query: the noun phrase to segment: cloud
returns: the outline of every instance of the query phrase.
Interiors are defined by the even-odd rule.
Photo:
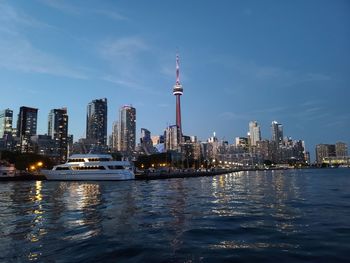
[[[127,20],[129,19],[125,16],[116,11],[111,10],[97,9],[91,9],[86,7],[85,5],[81,6],[75,6],[71,4],[72,2],[65,1],[61,0],[37,0],[40,2],[45,5],[49,7],[57,10],[61,12],[73,15],[87,15],[96,14],[114,20]]]
[[[125,88],[131,90],[140,91],[145,93],[154,94],[158,94],[154,89],[144,86],[141,84],[134,82],[136,81],[125,79],[127,78],[119,78],[114,76],[108,75],[106,75],[101,78],[101,79],[108,82],[115,84],[117,88]]]
[[[119,87],[127,88],[131,90],[141,91],[148,94],[159,95],[162,91],[157,92],[156,87],[160,83],[154,84],[153,74],[149,73],[154,70],[154,62],[144,58],[151,52],[150,46],[142,38],[135,36],[130,37],[107,39],[99,44],[97,51],[101,59],[107,61],[109,66],[108,73],[101,77],[104,80],[115,84]]]
[[[26,72],[31,72],[55,75],[73,78],[84,79],[88,77],[77,69],[73,69],[64,62],[58,58],[41,51],[32,46],[30,42],[24,39],[18,37],[14,39],[0,40],[0,52],[2,55],[0,62],[0,67],[10,70],[16,70]]]
[[[332,77],[326,74],[318,72],[303,72],[296,70],[292,70],[287,68],[274,65],[261,64],[254,61],[245,60],[237,57],[231,56],[222,56],[216,54],[212,59],[208,60],[210,64],[211,63],[221,66],[225,68],[234,74],[239,75],[245,79],[246,86],[255,86],[257,85],[262,86],[284,88],[288,88],[296,86],[301,83],[305,82],[328,81],[332,79]]]
[[[53,27],[47,24],[32,17],[31,17],[20,11],[15,9],[11,6],[7,4],[4,2],[0,2],[0,30],[6,33],[14,35],[17,35],[17,28],[20,26],[28,27],[45,28],[51,28]]]
[[[305,77],[305,80],[303,81],[327,81],[333,79],[329,76],[324,74],[316,73],[307,73]]]
[[[264,113],[277,113],[282,112],[288,110],[288,107],[282,106],[278,106],[274,107],[261,109],[255,110],[251,113],[257,114],[258,112],[259,114]]]
[[[109,40],[104,41],[100,46],[100,52],[104,58],[109,60],[120,59],[127,59],[129,60],[133,58],[138,54],[149,49],[147,45],[144,40],[138,37],[126,37],[122,38]]]
[[[65,1],[61,0],[39,0],[42,4],[46,4],[45,5],[58,10],[65,13],[76,14],[80,14],[80,10],[76,7]]]
[[[98,15],[99,15],[109,18],[113,20],[128,20],[128,18],[121,14],[115,11],[105,10],[93,10],[95,11],[91,11],[93,12]]]
[[[0,52],[1,56],[0,63],[0,68],[26,72],[31,72],[82,79],[87,77],[82,71],[77,68],[73,68],[59,58],[44,52],[32,45],[32,44],[21,32],[25,30],[28,31],[27,27],[34,27],[37,29],[49,28],[50,26],[35,19],[15,9],[11,6],[0,1]]]

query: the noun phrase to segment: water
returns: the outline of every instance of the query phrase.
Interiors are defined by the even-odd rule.
[[[350,262],[350,169],[336,169],[278,171],[272,172],[241,172],[212,177],[147,181],[103,182],[58,182],[46,181],[0,182],[0,262],[176,262],[254,262],[258,261],[277,262],[283,261],[298,262]]]

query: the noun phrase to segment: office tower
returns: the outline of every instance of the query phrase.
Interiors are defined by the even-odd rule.
[[[276,145],[281,145],[283,141],[283,127],[281,123],[280,125],[277,121],[273,121],[271,125],[272,139],[272,141],[276,142]]]
[[[121,107],[119,113],[118,146],[118,150],[121,151],[126,152],[130,154],[131,153],[135,150],[136,136],[136,109],[131,106],[126,105],[126,106]]]
[[[153,145],[152,144],[151,135],[151,133],[148,129],[144,128],[141,128],[141,133],[140,140],[141,144]]]
[[[154,149],[151,137],[151,133],[148,129],[142,128],[141,129],[140,146],[141,146],[143,151],[148,155],[153,153],[154,151]]]
[[[39,109],[22,106],[20,109],[18,116],[17,127],[17,136],[19,139],[19,149],[22,153],[26,153],[34,151],[31,147],[31,143],[30,141],[32,136],[36,135],[37,131],[37,116],[38,110]]]
[[[113,151],[118,151],[118,141],[119,136],[118,132],[119,128],[119,122],[113,122],[112,129],[112,138],[111,147]]]
[[[335,145],[327,144],[320,144],[316,145],[316,160],[318,164],[322,164],[324,158],[327,157],[335,157],[336,155],[336,150]]]
[[[165,140],[165,149],[166,151],[171,150],[179,150],[178,134],[179,130],[177,125],[173,125],[166,128],[164,136]]]
[[[180,83],[179,61],[179,57],[180,56],[176,55],[176,82],[173,88],[173,95],[176,96],[176,125],[178,130],[177,134],[178,138],[177,139],[178,143],[181,143],[182,141],[182,132],[181,113],[181,107],[180,98],[183,93],[183,88],[181,84]]]
[[[337,142],[335,145],[336,157],[341,157],[348,156],[348,147],[346,143],[341,142]]]
[[[236,137],[235,140],[235,145],[238,146],[243,147],[247,147],[248,145],[248,138],[246,137]]]
[[[68,153],[68,116],[66,107],[61,109],[52,109],[49,114],[48,117],[48,134],[52,139],[54,142],[54,152],[59,156],[58,161],[62,162],[62,163],[66,162]]]
[[[94,100],[88,104],[87,109],[87,118],[86,135],[86,139],[90,141],[94,141],[98,145],[103,146],[107,145],[107,98],[99,99]]]
[[[260,127],[257,122],[258,121],[252,121],[250,122],[249,123],[249,127],[250,145],[252,146],[256,146],[256,142],[259,141],[261,141],[261,134]]]
[[[5,109],[5,110],[0,111],[0,139],[4,138],[5,137],[13,135],[12,134],[12,129],[13,115],[13,111],[9,109]]]

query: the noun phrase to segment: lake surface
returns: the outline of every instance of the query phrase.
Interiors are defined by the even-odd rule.
[[[339,168],[337,169],[320,169],[256,172],[240,172],[212,177],[145,181],[103,182],[60,182],[46,181],[0,182],[0,262],[217,262],[350,262],[350,169]]]

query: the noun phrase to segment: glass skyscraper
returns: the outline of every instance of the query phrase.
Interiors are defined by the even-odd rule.
[[[258,121],[252,121],[250,122],[249,123],[249,127],[250,141],[250,145],[252,146],[256,146],[257,141],[261,141],[261,134],[260,127],[257,122]]]
[[[118,141],[118,150],[121,151],[126,152],[130,154],[131,153],[135,150],[136,136],[136,110],[134,107],[126,105],[126,106],[121,107],[119,112]]]
[[[107,98],[100,99],[94,100],[88,104],[87,109],[87,114],[86,135],[86,139],[93,141],[98,145],[104,146],[107,145]]]
[[[281,145],[283,141],[283,128],[282,124],[277,123],[279,122],[273,121],[271,125],[272,139],[272,141],[276,142],[276,145]]]
[[[49,114],[48,117],[48,134],[52,139],[54,142],[54,152],[56,152],[59,157],[59,161],[63,163],[67,160],[68,148],[68,116],[66,107],[61,109],[52,109]]]
[[[0,139],[7,135],[11,135],[12,133],[13,114],[13,111],[9,109],[5,109],[5,110],[0,111]]]
[[[19,148],[22,153],[32,152],[33,150],[31,146],[31,136],[32,136],[36,135],[37,131],[37,116],[38,110],[39,109],[22,106],[18,115],[17,128],[17,136],[19,139]]]

